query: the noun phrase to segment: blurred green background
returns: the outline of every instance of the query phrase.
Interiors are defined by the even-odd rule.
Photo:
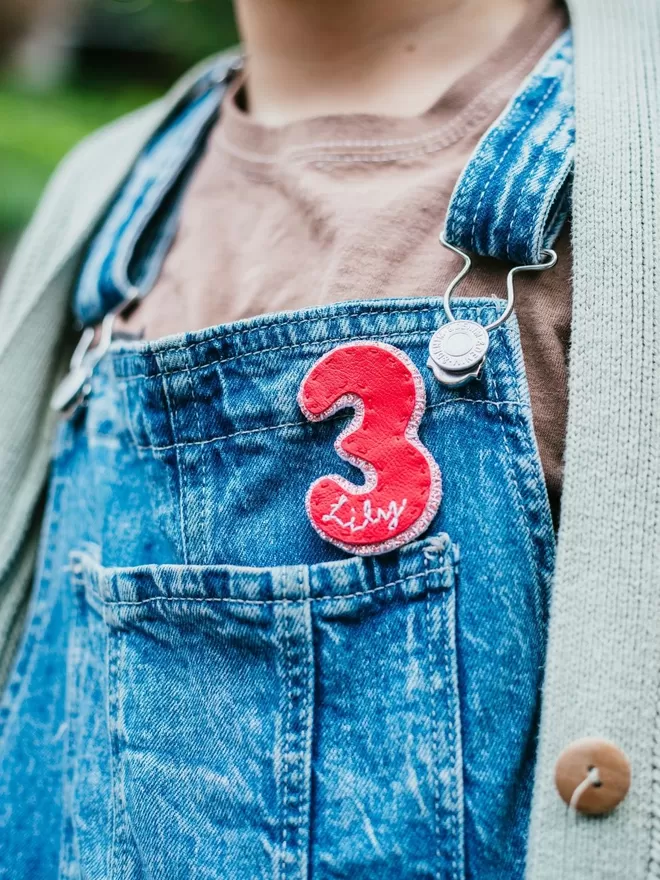
[[[162,93],[186,69],[200,59],[237,42],[231,0],[0,0],[0,274],[47,180],[62,155],[90,131]]]

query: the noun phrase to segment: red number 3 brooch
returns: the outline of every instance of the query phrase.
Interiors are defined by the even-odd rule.
[[[307,492],[306,506],[312,525],[322,538],[349,552],[364,555],[385,553],[411,541],[427,528],[437,511],[441,500],[441,480],[439,468],[429,452],[421,443],[417,431],[425,406],[426,397],[422,377],[408,356],[393,346],[378,342],[356,342],[337,347],[318,360],[303,380],[298,396],[299,406],[310,421],[323,421],[345,407],[353,407],[356,416],[334,443],[340,457],[362,470],[365,475],[365,485],[358,486],[338,475],[326,475],[316,480]]]

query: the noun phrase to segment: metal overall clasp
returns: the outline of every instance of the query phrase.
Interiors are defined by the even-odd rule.
[[[98,333],[95,327],[85,327],[72,356],[68,372],[57,386],[51,398],[50,407],[55,412],[73,415],[84,403],[91,391],[91,379],[95,368],[108,351],[112,342],[116,319],[134,305],[139,296],[138,288],[131,288],[128,296],[115,308],[105,315]]]
[[[451,298],[457,286],[470,271],[472,264],[470,256],[447,241],[443,231],[439,239],[441,244],[463,258],[464,266],[445,291],[443,306],[449,322],[434,333],[429,344],[429,356],[427,364],[438,381],[449,387],[458,388],[480,377],[489,346],[489,334],[507,320],[513,312],[515,301],[514,278],[519,273],[527,271],[542,271],[552,268],[557,262],[557,253],[550,249],[542,249],[543,263],[513,267],[507,275],[507,304],[501,316],[486,326],[474,321],[456,319],[451,309]]]

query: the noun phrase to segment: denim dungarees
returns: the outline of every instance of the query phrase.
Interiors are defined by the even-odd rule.
[[[446,320],[439,298],[355,301],[263,317],[145,343],[116,341],[95,370],[86,407],[59,427],[29,623],[0,711],[0,877],[12,880],[212,880],[385,880],[512,880],[523,877],[555,539],[534,432],[516,318],[495,329],[481,378],[455,391],[438,383],[426,366],[429,337]],[[422,539],[381,557],[353,557],[320,539],[307,520],[303,498],[310,484],[323,473],[356,474],[336,456],[333,442],[351,416],[345,410],[324,423],[307,422],[295,401],[300,381],[318,358],[341,342],[376,338],[402,349],[423,374],[428,401],[419,436],[442,469],[444,497],[438,515]],[[481,143],[457,187],[446,224],[451,242],[471,250],[529,263],[553,240],[566,214],[572,139],[570,34],[559,40]],[[218,106],[222,86],[204,84],[143,153],[91,247],[81,277],[75,306],[85,322],[96,321],[134,288],[149,289],[175,229],[177,204]],[[457,299],[454,314],[487,324],[502,313],[501,300]]]

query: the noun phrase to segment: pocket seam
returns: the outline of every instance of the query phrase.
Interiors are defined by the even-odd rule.
[[[96,599],[105,607],[133,607],[151,604],[158,602],[199,603],[221,603],[263,606],[326,602],[338,602],[350,599],[359,598],[381,592],[411,580],[426,579],[428,575],[436,573],[443,574],[447,572],[447,556],[441,568],[424,570],[397,580],[366,590],[352,593],[327,596],[316,596],[293,599],[288,598],[266,599],[242,599],[234,597],[198,597],[156,596],[141,600],[132,601],[126,600],[107,600],[100,597],[87,577],[87,582]],[[450,589],[445,584],[442,589]]]
[[[62,880],[72,880],[80,870],[80,859],[77,845],[78,825],[76,815],[76,792],[78,784],[78,771],[77,760],[81,694],[87,673],[87,664],[83,660],[81,634],[84,628],[83,619],[83,596],[84,584],[81,572],[70,569],[70,581],[74,596],[74,611],[72,615],[69,641],[67,646],[65,716],[68,727],[65,743],[63,782],[63,818],[61,832],[59,876]]]
[[[119,682],[123,674],[122,665],[121,635],[108,632],[106,646],[106,662],[108,718],[108,729],[110,740],[110,760],[112,816],[111,847],[109,857],[109,874],[110,880],[127,876],[127,841],[126,817],[122,794],[122,763],[119,724]]]
[[[440,752],[437,704],[439,694],[433,686],[433,675],[436,667],[442,668],[445,682],[455,684],[456,689],[449,701],[456,719],[456,727],[452,722],[447,733],[456,780],[450,795],[452,803],[450,820],[453,838],[449,851],[451,880],[461,880],[464,875],[464,847],[462,814],[464,810],[464,802],[462,780],[462,735],[460,721],[460,703],[457,674],[455,666],[457,649],[455,637],[446,632],[439,651],[432,634],[431,609],[431,597],[427,591],[425,609],[431,681],[431,739],[433,751],[432,773],[433,783],[435,851],[438,875],[444,875],[444,862],[440,816],[442,805],[441,784],[438,772]],[[441,606],[442,621],[446,630],[452,618],[452,627],[456,627],[456,591],[455,578],[452,587],[442,591],[448,593],[443,600],[446,604]],[[425,560],[427,577],[437,570],[428,568],[428,556]],[[448,563],[456,565],[457,559],[450,559]],[[447,556],[454,545],[450,545]]]

